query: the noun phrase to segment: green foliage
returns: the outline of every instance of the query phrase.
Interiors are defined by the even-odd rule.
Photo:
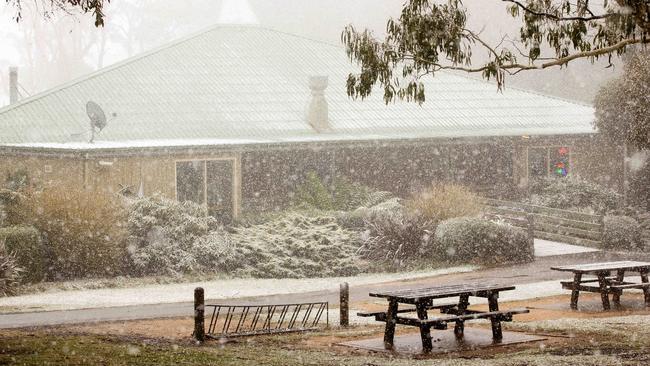
[[[41,239],[40,234],[33,226],[11,226],[10,227],[0,228],[0,243],[4,243],[6,250],[14,255],[18,266],[24,270],[22,278],[22,282],[31,283],[42,281],[45,277],[47,267],[46,258],[46,251]]]
[[[602,241],[602,246],[604,249],[619,250],[643,250],[641,240],[641,228],[639,224],[634,218],[626,216],[608,216],[610,215],[604,217],[604,227]]]
[[[332,210],[334,207],[332,196],[316,172],[310,171],[306,175],[304,182],[297,188],[294,197],[295,205],[299,207],[307,207],[322,210]]]
[[[607,83],[601,87],[594,101],[596,115],[595,124],[599,131],[613,142],[618,144],[627,143],[639,149],[650,149],[650,115],[648,111],[650,107],[650,65],[650,56],[644,51],[639,51],[626,63],[623,75]]]
[[[576,178],[548,178],[532,182],[530,203],[537,205],[568,210],[591,211],[599,213],[603,213],[617,208],[622,199],[620,195],[612,190],[592,182]]]
[[[463,217],[450,219],[440,223],[436,230],[433,250],[439,258],[452,262],[486,264],[515,263],[532,261],[534,257],[533,248],[526,234],[523,230],[507,225],[499,224],[480,218]]]
[[[232,229],[231,240],[237,245],[229,264],[239,275],[266,278],[292,278],[345,276],[354,275],[362,271],[356,252],[359,246],[359,234],[340,227],[334,217],[328,216],[311,217],[298,212],[289,212],[265,223],[246,227],[237,227]]]
[[[328,211],[334,210],[347,211],[362,207],[368,207],[383,201],[391,197],[391,194],[387,192],[375,191],[370,188],[349,180],[347,177],[338,177],[334,179],[331,185],[326,185],[321,179],[316,172],[311,171],[307,173],[304,181],[296,190],[294,197],[294,206],[301,208]]]
[[[13,295],[16,289],[20,284],[22,269],[18,266],[14,257],[11,253],[8,253],[4,246],[0,244],[0,297],[9,296]]]
[[[383,40],[376,39],[370,30],[359,31],[350,25],[343,30],[341,40],[350,59],[360,66],[360,74],[350,74],[347,80],[347,93],[354,98],[364,98],[370,95],[375,85],[381,89],[386,103],[399,99],[421,103],[425,101],[425,90],[420,78],[425,75],[435,75],[438,71],[448,69],[479,73],[486,79],[495,78],[499,87],[503,87],[506,74],[521,71],[563,66],[576,58],[590,58],[607,57],[624,52],[629,45],[646,42],[646,36],[650,30],[650,22],[647,22],[647,0],[622,0],[606,4],[603,9],[593,2],[564,0],[503,0],[512,4],[508,9],[509,13],[523,22],[518,35],[523,45],[519,48],[507,42],[491,45],[480,37],[481,31],[473,31],[467,27],[468,13],[461,0],[436,1],[432,0],[409,0],[404,5],[399,18],[387,20],[386,35]],[[470,66],[475,47],[481,47],[488,58],[482,65]],[[542,53],[547,49],[554,53],[554,57]]]

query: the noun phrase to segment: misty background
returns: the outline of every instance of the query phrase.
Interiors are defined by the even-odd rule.
[[[18,65],[21,98],[28,97],[169,42],[218,24],[222,6],[232,9],[245,9],[245,0],[113,0],[106,8],[106,27],[96,29],[90,16],[75,14],[68,15],[59,13],[47,18],[32,2],[25,2],[23,18],[18,24],[14,19],[15,10],[4,3],[0,7],[0,106],[8,105],[8,67]],[[370,28],[379,36],[383,35],[386,21],[390,17],[398,17],[404,0],[248,0],[259,25],[339,45],[341,32],[345,25],[352,23],[359,29]],[[587,59],[573,62],[566,68],[526,72],[506,78],[506,87],[519,87],[590,104],[601,83],[619,74],[622,69],[620,60],[616,58],[611,68],[605,58],[592,65]],[[468,23],[473,30],[481,30],[484,38],[495,45],[505,36],[516,40],[521,22],[507,14],[505,4],[499,0],[464,0],[469,12]],[[478,64],[487,52],[476,45],[474,49],[474,64]],[[470,77],[481,78],[478,73]]]

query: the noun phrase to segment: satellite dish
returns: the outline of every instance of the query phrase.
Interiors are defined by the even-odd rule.
[[[96,129],[100,132],[107,126],[107,120],[106,115],[102,108],[96,103],[92,101],[88,101],[86,105],[86,111],[90,121],[91,137],[90,142],[93,142]],[[112,115],[115,117],[115,114]]]
[[[106,127],[107,123],[106,116],[102,108],[96,103],[92,101],[88,101],[86,105],[86,111],[89,118],[91,122],[91,127],[100,129],[99,131]]]

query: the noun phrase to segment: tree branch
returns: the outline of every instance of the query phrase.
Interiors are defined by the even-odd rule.
[[[564,17],[554,14],[546,12],[541,12],[531,9],[519,1],[517,0],[501,0],[504,2],[508,2],[514,4],[526,12],[533,15],[550,19],[557,22],[570,21],[582,21],[586,22],[596,20],[605,19],[616,15],[613,13],[594,15],[588,8],[588,12],[593,16],[586,17],[578,16]]]

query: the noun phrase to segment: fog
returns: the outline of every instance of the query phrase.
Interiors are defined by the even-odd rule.
[[[15,10],[4,3],[0,11],[0,105],[8,104],[8,66],[19,66],[20,93],[22,97],[33,95],[104,67],[154,48],[172,40],[186,36],[224,21],[221,16],[222,0],[188,0],[180,2],[173,0],[114,0],[106,8],[107,19],[105,28],[96,29],[90,16],[58,13],[47,17],[42,16],[42,9],[35,9],[32,3],[26,3],[23,18],[18,24],[13,19]],[[339,38],[344,25],[353,24],[358,28],[370,28],[381,37],[387,18],[399,16],[402,4],[400,0],[340,0],[318,1],[288,0],[250,0],[250,9],[260,26],[271,28],[339,45]],[[588,60],[573,62],[568,68],[522,73],[507,80],[508,85],[590,103],[600,83],[616,75],[619,67],[605,68],[609,64],[603,60],[592,66]],[[474,30],[480,30],[487,40],[497,43],[505,36],[516,39],[520,22],[506,13],[504,4],[500,1],[471,0],[464,2],[469,10],[469,23]],[[236,1],[230,1],[226,6],[237,11],[243,6]],[[475,64],[479,63],[483,50],[475,48]]]

